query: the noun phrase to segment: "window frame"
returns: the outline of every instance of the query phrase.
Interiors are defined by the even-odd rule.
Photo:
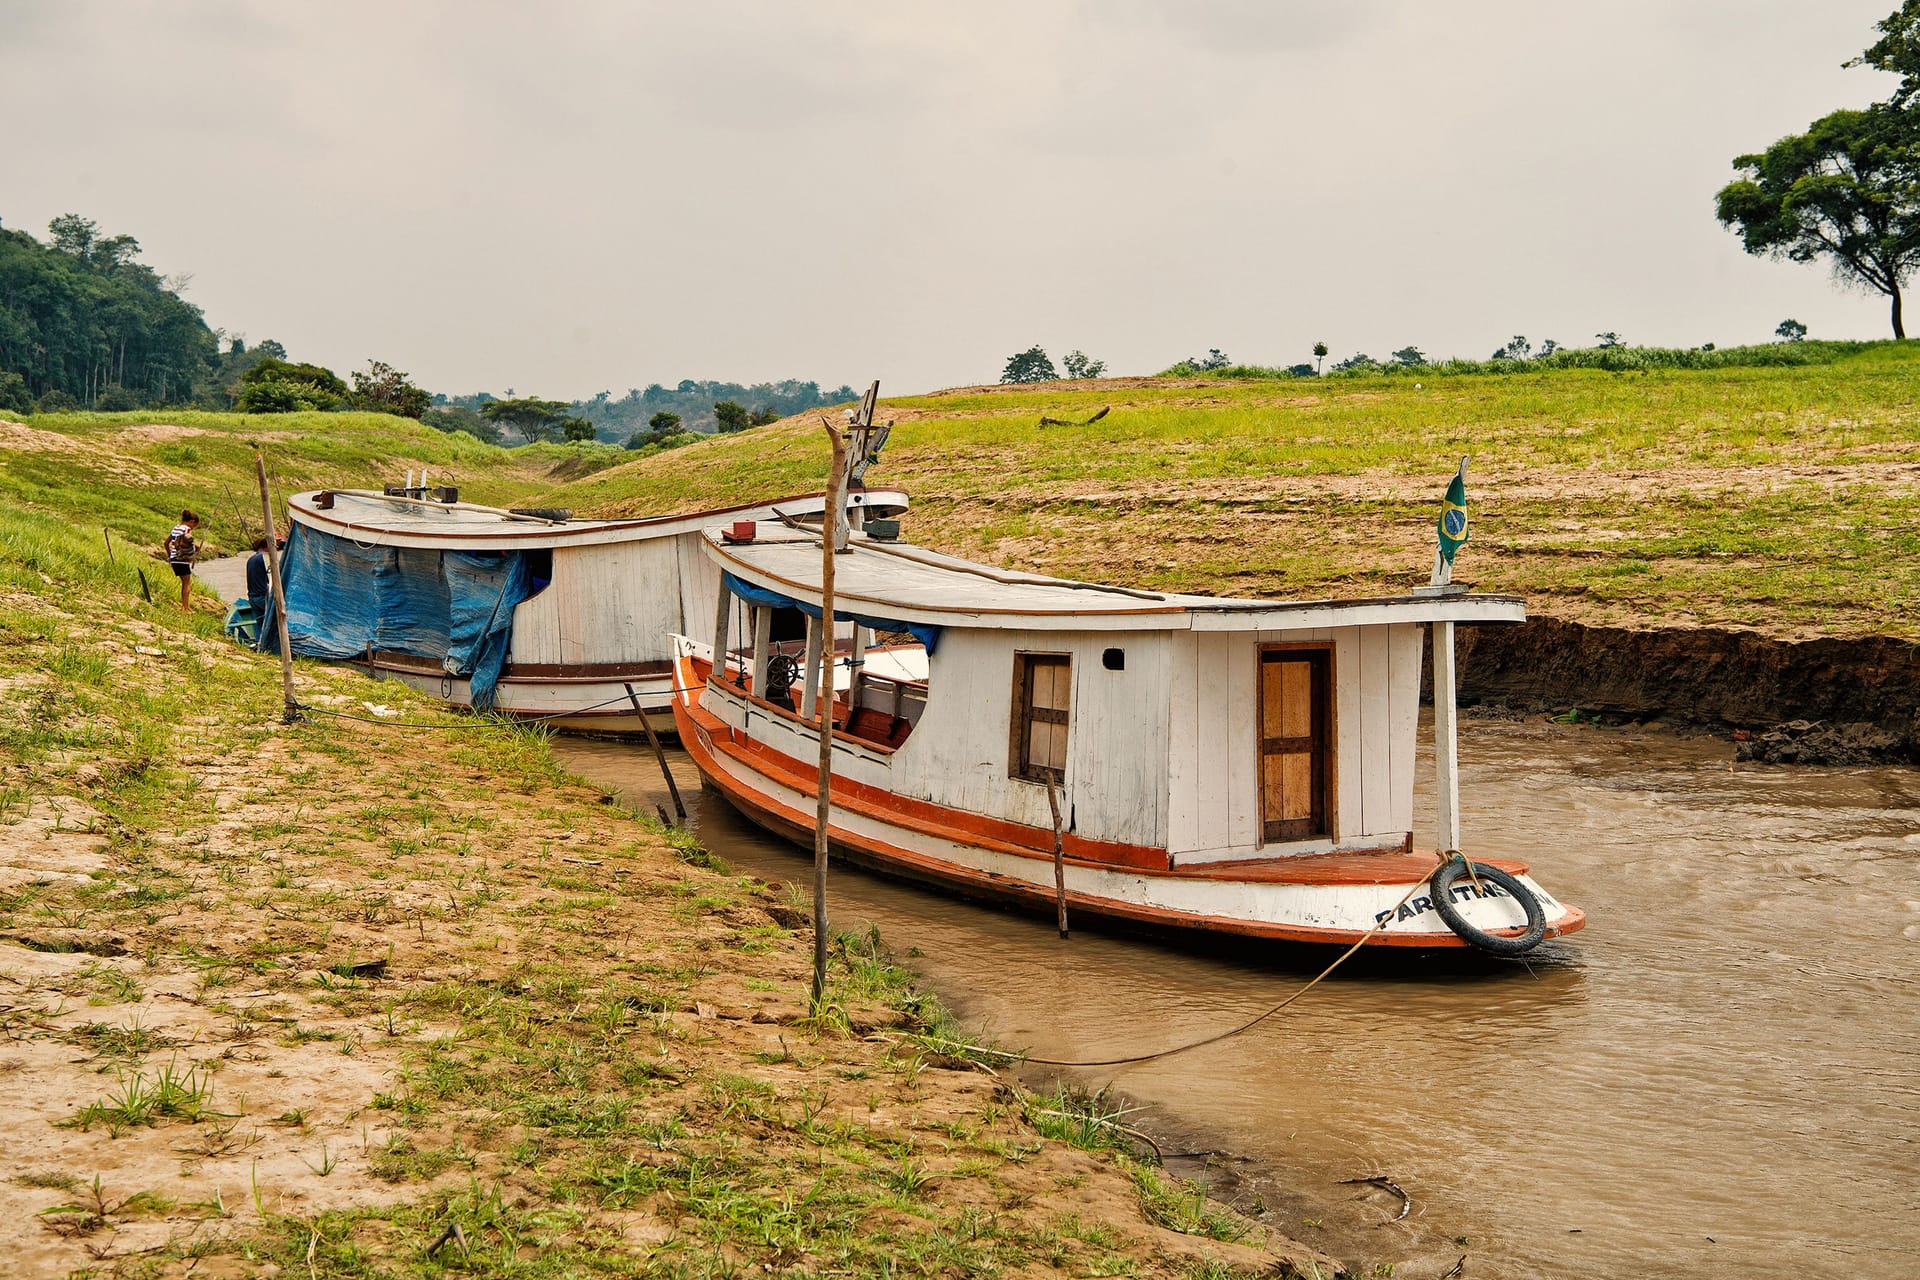
[[[1010,724],[1009,777],[1043,786],[1050,780],[1057,786],[1064,786],[1072,733],[1071,727],[1073,654],[1064,652],[1015,650],[1014,656]],[[1065,708],[1036,708],[1031,704],[1034,670],[1044,667],[1060,667],[1067,675]],[[1059,724],[1066,735],[1059,767],[1032,763],[1030,755],[1032,728],[1035,723]]]

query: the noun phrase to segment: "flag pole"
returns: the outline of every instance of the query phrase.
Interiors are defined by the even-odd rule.
[[[1438,619],[1432,623],[1433,698],[1436,770],[1436,836],[1438,851],[1444,855],[1458,851],[1460,844],[1456,668],[1454,622]],[[1431,583],[1426,593],[1441,595],[1461,590],[1451,585],[1452,554],[1467,537],[1465,478],[1470,455],[1462,459],[1443,506]]]

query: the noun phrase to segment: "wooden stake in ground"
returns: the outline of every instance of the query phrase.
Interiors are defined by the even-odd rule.
[[[268,544],[264,553],[269,570],[283,676],[284,702],[283,722],[290,724],[300,719],[294,685],[283,581],[267,476],[263,455],[256,451],[256,465],[263,516],[264,535]]]
[[[1048,773],[1046,784],[1053,825],[1053,852],[1057,905],[1057,923],[1060,938],[1065,939],[1069,936],[1066,893],[1064,874],[1062,822],[1056,783]]]
[[[103,536],[105,540],[107,554],[109,559],[110,567],[117,570],[117,564],[115,560],[110,531],[108,527],[103,527]]]
[[[832,454],[822,524],[822,549],[823,559],[821,593],[822,656],[819,669],[819,738],[813,907],[815,939],[812,1002],[817,1011],[825,995],[828,927],[826,908],[826,888],[833,723],[834,588],[836,523],[844,518],[846,444],[840,432],[829,423],[822,422],[831,442]]]
[[[624,683],[624,688],[636,714],[639,718],[644,732],[661,770],[679,820],[684,825],[687,813],[671,771],[658,735],[647,718],[630,683]]]

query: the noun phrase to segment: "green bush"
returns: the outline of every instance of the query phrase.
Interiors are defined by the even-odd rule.
[[[32,413],[33,409],[32,398],[21,375],[11,371],[0,370],[0,408],[22,414]]]

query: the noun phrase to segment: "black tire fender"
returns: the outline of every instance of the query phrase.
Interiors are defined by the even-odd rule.
[[[1467,943],[1491,954],[1506,957],[1517,957],[1534,949],[1545,938],[1546,926],[1544,911],[1537,897],[1514,876],[1485,863],[1468,863],[1464,857],[1455,856],[1448,859],[1430,878],[1430,893],[1434,907],[1450,930]],[[1505,936],[1488,932],[1470,923],[1454,902],[1451,891],[1455,882],[1468,871],[1470,865],[1475,876],[1501,888],[1522,907],[1526,916],[1526,930],[1518,936]]]

